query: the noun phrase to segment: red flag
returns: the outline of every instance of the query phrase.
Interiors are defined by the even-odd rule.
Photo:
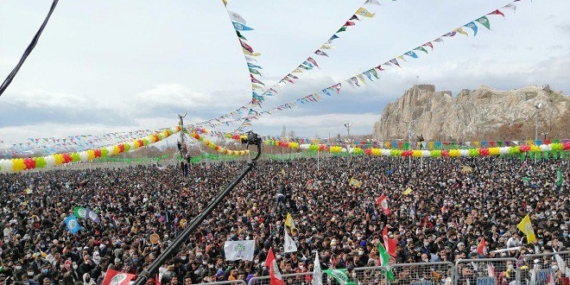
[[[396,239],[393,239],[389,238],[388,233],[388,229],[386,226],[383,230],[382,234],[384,246],[386,250],[389,254],[390,256],[394,257],[396,256],[397,244],[398,243]]]
[[[482,238],[479,245],[477,247],[477,253],[479,253],[481,255],[485,255],[485,249],[486,247],[485,240],[486,239]]]
[[[384,70],[381,65],[380,65],[376,67],[379,71],[384,71]]]
[[[265,266],[269,268],[270,278],[270,285],[284,285],[284,283],[278,268],[273,251],[270,249],[266,260],[265,262]]]
[[[430,42],[428,42],[424,44],[421,46],[425,46],[423,47],[428,46],[433,50],[433,44]]]
[[[102,285],[129,285],[129,283],[135,276],[136,275],[116,271],[112,269],[108,269],[105,275]]]
[[[504,17],[506,16],[498,9],[486,15],[500,15]]]
[[[383,193],[377,200],[378,205],[383,209],[384,214],[388,215],[389,213],[390,215],[390,210],[388,204],[386,196]]]
[[[311,57],[310,57],[306,60],[311,63],[319,68],[320,68],[315,60]]]
[[[354,23],[355,22],[347,21],[344,26],[353,26],[356,24]]]
[[[252,47],[247,44],[241,40],[240,39],[240,43],[243,48],[251,53],[253,53],[254,52]]]

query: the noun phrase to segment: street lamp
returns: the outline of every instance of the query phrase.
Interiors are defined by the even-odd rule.
[[[350,137],[350,129],[353,124],[354,123],[345,123],[344,125],[347,129],[347,135],[349,139]]]
[[[535,115],[535,141],[538,140],[538,113],[542,106],[542,104],[541,102],[537,102],[534,107],[536,108]]]

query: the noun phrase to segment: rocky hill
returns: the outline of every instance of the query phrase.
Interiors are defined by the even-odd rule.
[[[380,120],[374,125],[374,139],[406,139],[422,135],[427,140],[471,140],[476,139],[499,140],[515,139],[519,140],[534,139],[535,135],[535,118],[538,119],[538,138],[565,138],[570,137],[570,97],[558,91],[551,90],[549,86],[540,87],[532,86],[506,91],[496,90],[486,86],[482,86],[475,90],[462,90],[455,98],[450,91],[436,91],[434,85],[417,85],[406,91],[398,100],[387,105],[382,113]],[[535,108],[540,103],[540,109]]]

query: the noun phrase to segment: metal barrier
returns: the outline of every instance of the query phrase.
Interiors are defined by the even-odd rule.
[[[373,284],[387,284],[388,281],[386,273],[387,273],[387,269],[383,267],[360,267],[352,270],[346,271],[349,278],[349,281],[364,285]]]
[[[570,284],[570,251],[565,252],[534,254],[528,254],[523,256],[519,263],[521,270],[521,277],[523,281],[527,281],[526,284],[533,284],[537,285],[548,284],[549,278],[551,275],[555,284]]]
[[[282,274],[282,279],[286,285],[310,285],[312,280],[313,272],[304,272],[306,273],[286,274]],[[248,285],[270,285],[270,276],[264,276],[260,277],[254,277],[250,279]]]
[[[214,282],[210,282],[206,284],[217,284],[215,285],[220,284],[218,285],[227,284],[235,284],[246,285],[246,282],[243,280],[236,280],[232,281],[226,281]]]
[[[513,258],[487,258],[481,259],[458,260],[455,265],[455,284],[460,285],[487,285],[508,284],[515,281],[515,284],[520,284],[521,276],[520,269],[517,265],[517,259]]]
[[[425,262],[423,263],[396,264],[391,267],[392,273],[395,276],[393,281],[389,281],[385,284],[408,284],[421,285],[444,284],[451,285],[455,284],[455,266],[450,262]]]

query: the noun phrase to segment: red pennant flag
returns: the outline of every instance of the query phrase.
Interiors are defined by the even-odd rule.
[[[387,199],[385,195],[386,194],[382,194],[377,200],[378,205],[383,209],[384,214],[388,215],[389,213],[390,215],[390,210],[388,204]]]
[[[252,47],[247,44],[241,40],[239,40],[242,47],[249,52],[252,53],[254,52]]]
[[[350,21],[347,21],[344,26],[355,26],[355,23]]]
[[[430,50],[433,50],[433,44],[430,42],[428,42],[422,45],[423,47],[428,46],[432,49]]]
[[[108,269],[105,275],[102,285],[129,285],[129,283],[135,276],[136,275],[121,272],[113,270],[114,269]]]
[[[381,65],[380,65],[376,67],[379,71],[384,71],[384,70]]]
[[[311,57],[310,57],[306,60],[311,63],[319,68],[320,68],[315,60]]]
[[[482,238],[479,245],[477,247],[477,253],[479,253],[479,254],[484,256],[485,255],[485,251],[486,247],[485,240],[486,239]]]
[[[504,17],[506,16],[498,9],[486,15],[500,15]]]
[[[270,248],[266,261],[265,262],[265,266],[269,268],[270,278],[270,285],[284,285],[284,282],[279,271],[276,260],[273,252]]]

